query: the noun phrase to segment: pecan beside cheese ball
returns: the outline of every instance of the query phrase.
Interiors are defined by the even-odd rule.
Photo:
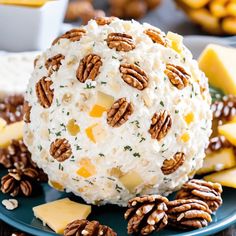
[[[24,141],[32,154],[32,158],[48,175],[50,185],[58,190],[70,192],[82,197],[87,203],[102,204],[110,203],[125,206],[130,199],[138,195],[151,194],[161,194],[166,195],[176,190],[185,182],[193,171],[201,167],[211,130],[211,122],[212,116],[210,108],[211,101],[206,77],[199,69],[190,52],[182,43],[182,37],[171,32],[167,34],[149,24],[141,24],[135,21],[126,21],[114,18],[92,20],[85,26],[79,29],[73,29],[55,40],[52,46],[40,56],[29,83],[25,99],[30,109],[27,114],[28,119],[24,127]]]

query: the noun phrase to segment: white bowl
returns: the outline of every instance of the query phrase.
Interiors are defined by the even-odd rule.
[[[8,5],[0,5],[0,50],[12,51],[17,52],[22,51],[43,50],[49,47],[54,38],[58,36],[64,16],[67,5],[68,0],[57,0],[53,1],[50,1],[41,7],[37,8],[31,7]]]

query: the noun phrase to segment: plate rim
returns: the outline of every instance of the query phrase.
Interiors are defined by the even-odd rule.
[[[169,234],[169,236],[195,236],[199,235],[204,236],[211,235],[219,232],[227,228],[235,223],[236,223],[236,210],[234,210],[229,216],[208,226],[201,229],[194,230],[176,234]],[[31,225],[25,223],[12,217],[4,215],[4,214],[0,212],[0,219],[4,221],[6,223],[18,229],[30,234],[37,235],[40,233],[40,236],[51,236],[60,235],[53,232],[46,232]]]

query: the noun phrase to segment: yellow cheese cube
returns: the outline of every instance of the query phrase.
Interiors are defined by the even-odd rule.
[[[185,133],[181,136],[181,140],[184,142],[188,142],[190,138],[189,133]]]
[[[0,119],[0,132],[5,128],[7,124],[5,120],[1,118]]]
[[[200,8],[204,6],[209,2],[211,1],[209,0],[181,0],[182,2],[191,8]]]
[[[184,118],[185,122],[189,125],[190,124],[194,121],[194,113],[192,112],[190,112],[184,116]]]
[[[226,124],[218,127],[218,131],[221,135],[225,136],[226,139],[234,145],[236,145],[236,123],[228,123],[230,124]]]
[[[23,121],[19,121],[21,122],[18,122],[5,126],[6,127],[2,129],[0,133],[0,147],[7,147],[13,139],[14,139],[18,140],[23,138]]]
[[[225,92],[227,94],[235,94],[236,96],[236,69],[235,65],[236,57],[236,49],[232,48],[223,47],[218,45],[210,44],[206,48],[201,55],[199,59],[199,65],[201,70],[205,73],[208,78],[211,85],[215,87],[219,88]]]
[[[97,124],[94,124],[87,128],[85,131],[88,137],[92,142],[96,143],[105,139],[106,135],[106,131],[105,130],[100,123],[95,123]]]
[[[114,101],[114,97],[110,95],[104,93],[100,91],[98,91],[97,96],[97,101],[96,103],[102,107],[106,108],[104,109],[108,109],[113,105]]]
[[[236,173],[236,168],[231,168],[233,169],[230,169],[218,172],[208,175],[204,177],[205,180],[213,182],[217,182],[224,186],[229,187],[236,188],[236,177],[235,179]]]
[[[231,168],[235,166],[236,166],[236,158],[234,154],[234,152],[232,148],[226,148],[221,150],[207,155],[204,160],[203,167],[196,173],[200,174],[204,174],[216,171],[218,171]]]
[[[97,118],[102,116],[103,112],[107,111],[107,109],[105,107],[95,104],[91,110],[89,114],[91,117],[95,117]]]
[[[55,181],[49,181],[48,184],[55,189],[59,191],[64,191],[64,186],[63,186],[59,183]]]
[[[66,228],[67,224],[73,222],[71,221],[82,219],[86,219],[91,212],[91,206],[83,204],[80,204],[71,200],[67,198],[63,199],[62,199],[41,205],[34,207],[33,210],[35,217],[39,218],[43,223],[48,225],[54,231],[59,234],[63,234],[65,228]]]
[[[74,119],[73,119],[69,120],[69,121],[67,125],[67,129],[69,133],[73,136],[76,136],[80,131],[80,127],[76,122]]]
[[[135,171],[131,171],[129,172],[120,178],[120,180],[125,187],[131,192],[134,192],[136,187],[142,183],[143,183],[143,180],[139,174]]]
[[[81,167],[82,168],[78,169],[77,173],[80,177],[81,176],[85,178],[88,178],[96,174],[96,168],[92,163],[90,159],[86,158],[85,158],[81,160],[80,160],[79,164]]]
[[[183,37],[180,35],[172,32],[168,32],[166,37],[171,41],[171,48],[175,50],[176,52],[181,53],[183,49]]]

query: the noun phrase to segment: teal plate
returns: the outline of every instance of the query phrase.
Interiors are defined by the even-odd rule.
[[[19,207],[12,211],[6,210],[4,206],[0,204],[0,219],[17,228],[28,233],[38,236],[56,236],[56,234],[46,226],[43,226],[42,222],[34,217],[32,209],[33,207],[44,203],[49,202],[66,197],[69,197],[71,200],[83,203],[81,199],[71,194],[59,192],[53,189],[47,184],[42,184],[35,195],[35,196],[28,198],[21,197],[17,198],[19,202]],[[213,217],[213,222],[207,227],[197,230],[185,232],[166,229],[152,235],[157,235],[162,236],[166,235],[171,236],[212,235],[230,226],[231,224],[236,223],[236,206],[235,202],[236,196],[236,189],[224,188],[223,197],[224,203]],[[108,225],[114,229],[117,232],[118,236],[127,236],[126,229],[127,224],[123,216],[125,209],[117,206],[109,205],[100,207],[93,206],[92,214],[89,217],[90,220],[98,220],[103,224]],[[0,202],[4,199],[8,199],[12,197],[0,193]],[[4,170],[0,170],[0,175],[3,174]],[[58,214],[60,214],[60,209],[58,209]]]

